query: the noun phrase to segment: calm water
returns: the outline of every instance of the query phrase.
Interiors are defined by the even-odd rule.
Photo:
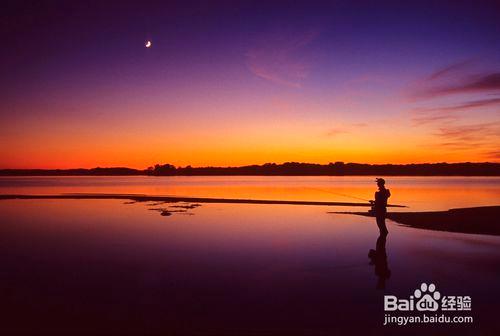
[[[375,248],[378,232],[372,218],[326,213],[345,209],[320,206],[209,204],[167,217],[149,209],[170,206],[147,203],[128,203],[116,200],[2,200],[0,204],[0,281],[1,309],[0,334],[73,334],[106,335],[123,334],[146,335],[260,335],[409,334],[451,334],[456,335],[499,334],[497,312],[500,289],[498,284],[500,259],[500,237],[437,232],[408,228],[388,221],[389,235],[386,242],[387,260],[390,276],[381,276],[369,262],[368,251]],[[373,179],[364,177],[328,178],[265,178],[261,177],[127,178],[37,178],[1,178],[1,193],[109,192],[283,199],[317,199],[342,200],[337,196],[311,189],[324,189],[369,198],[373,191]],[[383,294],[392,294],[407,298],[422,282],[434,282],[442,295],[468,295],[472,297],[473,325],[450,325],[426,327],[384,327]],[[436,209],[499,203],[499,180],[490,178],[401,178],[387,179],[396,203],[408,204],[417,209]]]
[[[243,176],[229,177],[225,176],[207,177],[158,177],[135,176],[131,177],[0,177],[0,194],[16,193],[21,194],[97,193],[115,193],[211,197],[298,200],[342,201],[351,202],[366,202],[361,199],[373,199],[373,194],[376,188],[374,181],[375,177],[358,176],[336,177],[281,177]],[[388,177],[387,186],[392,192],[391,203],[408,205],[414,211],[433,210],[445,210],[455,207],[468,207],[500,204],[500,177]]]

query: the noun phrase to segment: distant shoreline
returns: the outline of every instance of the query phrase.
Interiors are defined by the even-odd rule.
[[[492,163],[488,162],[480,163],[435,163],[413,164],[367,164],[338,162],[323,165],[307,163],[288,162],[281,164],[269,163],[261,165],[253,165],[237,167],[176,167],[170,164],[156,165],[143,170],[124,167],[95,168],[87,169],[83,168],[71,169],[0,169],[0,176],[500,176],[500,163]]]

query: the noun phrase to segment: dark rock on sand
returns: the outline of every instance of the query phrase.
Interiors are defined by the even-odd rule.
[[[193,203],[195,204],[187,204],[179,205],[175,205],[169,206],[172,208],[189,209],[193,209],[197,207],[201,206],[201,204]]]

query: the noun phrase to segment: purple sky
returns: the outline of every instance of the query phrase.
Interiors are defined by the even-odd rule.
[[[301,2],[271,1],[181,2],[69,1],[20,4],[14,0],[0,15],[2,46],[0,57],[0,167],[81,167],[123,165],[142,168],[158,162],[168,162],[178,165],[233,165],[270,162],[301,161],[324,163],[332,161],[382,162],[499,161],[500,155],[500,3],[483,1],[417,2]],[[147,39],[152,41],[152,48],[143,47]]]

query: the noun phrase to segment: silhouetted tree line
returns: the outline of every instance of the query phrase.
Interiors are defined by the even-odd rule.
[[[370,164],[337,162],[324,165],[311,163],[287,162],[282,164],[270,163],[238,167],[176,167],[170,164],[157,164],[144,170],[121,167],[112,168],[72,169],[6,169],[0,170],[0,175],[5,176],[39,175],[48,176],[72,176],[79,175],[83,176],[138,175],[167,176],[182,175],[186,176],[197,175],[250,175],[291,176],[323,175],[328,176],[355,175],[381,175],[434,176],[500,176],[500,163],[434,163],[412,164]]]
[[[144,175],[146,171],[142,170],[132,169],[133,168],[119,167],[107,168],[95,167],[97,168],[87,169],[82,168],[74,169],[6,169],[0,170],[0,175],[5,176],[83,176],[87,175],[98,176],[110,176],[114,175],[118,176],[137,175]]]
[[[52,170],[36,169],[8,169],[0,170],[0,175],[7,176],[43,176],[77,176],[81,175],[102,176],[109,176],[116,175],[120,176],[137,175],[168,176],[183,175],[181,176],[204,175],[258,175],[281,176],[298,176],[317,175],[321,176],[364,175],[393,176],[397,175],[416,176],[500,176],[500,163],[444,163],[422,164],[366,164],[337,162],[324,165],[306,163],[289,162],[281,164],[269,163],[261,165],[253,165],[237,167],[176,167],[170,164],[156,165],[143,170],[122,167],[110,168],[74,169],[56,169]]]
[[[292,176],[321,175],[330,176],[353,175],[398,175],[421,176],[430,176],[432,175],[443,176],[453,175],[458,176],[500,176],[500,163],[460,163],[408,164],[404,165],[382,164],[377,165],[365,164],[336,162],[325,165],[293,162],[289,162],[281,164],[269,163],[261,165],[255,165],[236,167],[204,167],[194,168],[190,166],[177,168],[170,164],[150,166],[145,172],[149,175],[251,175]]]

